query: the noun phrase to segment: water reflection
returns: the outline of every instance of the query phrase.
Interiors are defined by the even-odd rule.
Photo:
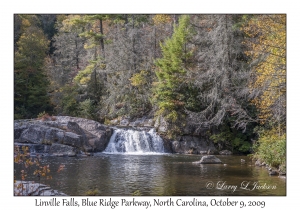
[[[209,195],[222,195],[226,196],[249,195],[286,195],[286,185],[285,180],[277,177],[270,177],[265,169],[253,166],[251,160],[246,157],[241,157],[247,161],[241,164],[240,157],[234,156],[219,156],[224,164],[206,165],[199,165],[191,163],[199,160],[202,156],[192,155],[177,155],[173,154],[157,155],[117,155],[99,153],[91,157],[43,157],[42,162],[50,165],[52,180],[42,180],[43,183],[48,184],[53,188],[61,191],[69,195],[84,195],[88,190],[97,188],[101,195],[113,196],[116,195],[120,196],[131,195],[138,189],[142,195],[152,195],[156,196],[161,195],[188,195],[192,196]],[[254,184],[276,186],[276,189],[241,189],[241,184],[249,181],[249,188],[254,186]],[[57,170],[61,164],[65,164],[65,169],[58,173]],[[29,175],[27,179],[37,181],[36,177]],[[213,183],[213,188],[208,188],[208,183]],[[21,170],[15,165],[16,172]],[[235,190],[233,186],[237,186]]]

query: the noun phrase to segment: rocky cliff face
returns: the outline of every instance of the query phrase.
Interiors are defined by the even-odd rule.
[[[50,149],[48,149],[50,154],[60,154],[60,153],[64,155],[68,154],[73,155],[81,151],[86,152],[99,152],[103,151],[106,147],[112,134],[113,129],[92,120],[87,120],[87,119],[64,116],[57,116],[54,121],[30,120],[19,120],[15,121],[14,126],[14,137],[15,143],[28,143],[40,145],[50,145]]]

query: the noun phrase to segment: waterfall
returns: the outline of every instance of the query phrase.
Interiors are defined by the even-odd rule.
[[[115,129],[105,150],[104,153],[132,153],[136,154],[155,153],[164,153],[164,149],[163,142],[162,138],[158,135],[156,133],[153,128],[149,132],[144,131],[132,130],[119,129]]]

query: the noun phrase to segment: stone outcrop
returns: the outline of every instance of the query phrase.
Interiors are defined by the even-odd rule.
[[[112,134],[113,129],[103,125],[95,121],[86,119],[64,116],[57,116],[54,121],[30,120],[16,120],[14,124],[14,137],[15,143],[25,143],[39,145],[51,145],[49,151],[50,154],[58,154],[62,156],[67,155],[72,156],[80,151],[87,152],[102,152],[106,147]]]
[[[195,164],[221,164],[222,162],[220,159],[213,155],[205,155],[207,156],[203,156],[200,160],[201,161],[193,162]]]
[[[67,196],[67,195],[59,191],[51,189],[49,186],[31,181],[16,181],[14,184],[14,195],[17,196]]]
[[[173,140],[171,143],[171,148],[173,152],[173,153],[188,154],[215,154],[217,150],[212,142],[207,140],[206,139],[195,136],[179,136],[177,140]]]

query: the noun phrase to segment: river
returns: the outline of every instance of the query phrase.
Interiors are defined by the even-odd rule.
[[[51,172],[52,179],[48,180],[42,177],[40,182],[48,185],[52,188],[73,196],[84,195],[90,190],[97,189],[100,195],[107,196],[130,196],[137,192],[141,195],[150,196],[204,196],[217,195],[228,196],[253,195],[257,196],[266,195],[271,195],[282,196],[286,195],[286,179],[275,176],[269,176],[268,171],[264,168],[258,167],[246,156],[216,156],[225,164],[215,164],[211,165],[205,164],[199,165],[191,163],[201,159],[202,155],[162,154],[117,154],[95,153],[94,156],[86,157],[58,157],[46,156],[41,159],[41,164],[49,164]],[[37,177],[33,176],[31,171],[28,172],[27,180],[38,181]],[[58,173],[57,171],[60,165],[64,165],[64,169]],[[20,171],[19,165],[15,165],[15,170]],[[241,163],[241,159],[246,159],[245,163]]]

